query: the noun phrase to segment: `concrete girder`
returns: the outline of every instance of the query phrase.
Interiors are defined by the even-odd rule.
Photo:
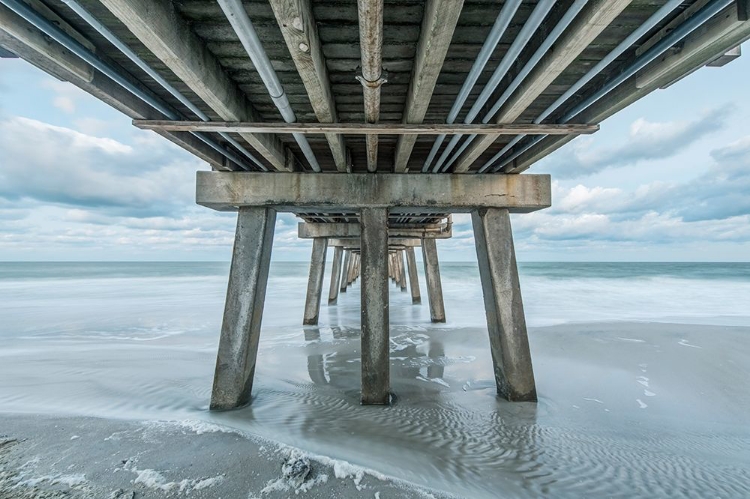
[[[430,174],[417,175],[381,174],[355,174],[339,175],[287,173],[265,174],[261,173],[215,172],[198,171],[197,176],[196,202],[200,205],[223,211],[233,211],[242,206],[267,206],[283,212],[312,211],[323,213],[333,210],[357,210],[378,207],[389,208],[391,213],[469,212],[482,208],[503,208],[515,213],[527,213],[551,206],[551,183],[549,175],[452,175]]]
[[[309,239],[321,237],[344,239],[358,239],[360,236],[360,226],[356,223],[318,223],[300,222],[298,225],[298,237],[302,239]],[[443,224],[409,224],[405,227],[401,226],[388,228],[389,237],[410,238],[424,239],[424,238],[447,239],[452,237],[452,224],[450,222]]]

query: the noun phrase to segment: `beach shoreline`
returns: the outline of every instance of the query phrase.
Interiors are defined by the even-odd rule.
[[[312,498],[424,498],[449,499],[455,496],[418,486],[347,462],[313,454],[231,428],[203,421],[135,421],[82,417],[61,417],[14,414],[1,414],[0,423],[0,499],[105,498],[118,499],[191,497],[196,498],[281,498],[302,495]],[[298,470],[289,471],[284,465],[297,466]]]
[[[495,397],[490,371],[478,369],[474,357],[484,349],[480,344],[460,358],[449,354],[462,339],[482,332],[445,328],[398,336],[391,353],[397,404],[386,408],[360,407],[355,399],[357,380],[346,352],[356,344],[355,337],[328,341],[308,336],[300,346],[308,356],[308,374],[319,380],[291,399],[279,389],[286,384],[279,373],[262,367],[253,405],[238,411],[215,413],[201,410],[173,421],[135,420],[79,415],[0,414],[0,441],[12,439],[0,447],[0,498],[80,497],[266,497],[393,497],[492,497],[499,492],[508,497],[572,497],[589,493],[612,494],[626,489],[630,497],[680,496],[712,491],[715,497],[745,497],[750,490],[750,389],[736,381],[750,371],[750,327],[631,322],[576,323],[530,329],[530,336],[540,397],[539,404],[509,403]],[[313,472],[295,488],[282,474],[282,464],[292,456],[303,456],[311,461]],[[441,357],[419,354],[428,345],[434,350],[436,342],[441,343]],[[685,493],[669,492],[674,476],[680,476]],[[318,376],[316,362],[335,352]],[[286,337],[284,351],[294,351]]]

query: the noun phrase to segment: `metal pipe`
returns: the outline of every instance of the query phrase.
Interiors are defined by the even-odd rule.
[[[357,78],[363,86],[365,121],[369,123],[377,123],[379,119],[381,87],[386,80],[382,78],[383,13],[384,5],[384,0],[358,0],[358,10],[361,56],[362,75]],[[374,173],[377,169],[378,136],[371,134],[366,136],[367,164],[367,170]]]
[[[259,38],[241,0],[217,0],[220,6],[250,58],[256,70],[267,89],[271,98],[286,123],[293,123],[297,121],[296,116],[292,109],[286,94],[267,54],[263,47]],[[301,134],[292,134],[313,170],[317,172],[322,171],[305,136]]]
[[[139,99],[172,120],[181,120],[182,116],[158,98],[147,93],[123,76],[115,69],[67,33],[38,13],[26,4],[18,0],[0,0],[0,2],[31,24],[71,52],[76,55]],[[223,147],[202,133],[193,133],[193,135],[204,143],[241,167],[247,170],[251,169],[246,162],[231,151]]]
[[[713,0],[638,57],[629,65],[597,91],[565,114],[558,123],[565,123],[599,100],[605,95],[622,83],[701,26],[733,2],[733,0]],[[682,2],[672,1],[661,8],[633,33],[617,46],[611,53],[584,76],[581,80],[587,80],[575,90],[580,88],[642,36],[657,24]],[[547,136],[538,136],[528,144],[498,165],[493,168],[493,173],[498,171]],[[539,123],[553,112],[555,104],[559,105],[565,101],[561,98],[545,110],[534,122]],[[507,146],[485,165],[491,164],[503,155],[510,148]],[[524,137],[520,136],[516,143]],[[606,59],[610,62],[603,63]],[[597,73],[592,72],[597,68]]]
[[[450,124],[454,122],[475,84],[485,67],[492,53],[500,41],[514,15],[521,4],[521,0],[511,0],[505,2],[490,32],[486,38],[456,98],[445,123]],[[446,135],[443,134],[438,136],[422,168],[422,173],[427,171]]]
[[[154,70],[105,26],[85,9],[76,0],[60,0],[64,3],[74,12],[85,21],[101,35],[111,43],[135,64],[151,77],[169,93],[189,109],[201,120],[207,122],[211,121],[209,117],[204,113],[180,92],[162,77],[159,73]],[[227,133],[219,132],[219,134],[239,151],[253,162],[259,168],[267,172],[267,169],[263,163],[237,141]]]
[[[576,0],[570,8],[565,13],[547,37],[518,74],[505,90],[482,120],[486,125],[505,103],[513,93],[536,66],[542,58],[550,49],[564,31],[571,24],[573,20],[588,2],[588,0]],[[679,3],[684,0],[672,0],[672,3]]]
[[[540,25],[555,4],[557,0],[540,0],[534,9],[487,83],[464,119],[465,124],[472,123],[498,86]],[[462,137],[454,136],[444,150],[432,171],[445,171],[457,157],[455,155],[448,164],[443,164]],[[467,137],[463,148],[464,150],[474,138]]]

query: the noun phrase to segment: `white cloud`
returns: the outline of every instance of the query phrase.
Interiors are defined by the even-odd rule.
[[[620,145],[607,147],[596,147],[597,141],[595,136],[581,137],[545,161],[547,168],[558,178],[576,178],[600,172],[607,169],[630,166],[643,161],[669,158],[679,153],[698,140],[724,127],[731,112],[729,105],[706,111],[693,121],[651,122],[644,118],[639,118],[631,124],[627,140]]]

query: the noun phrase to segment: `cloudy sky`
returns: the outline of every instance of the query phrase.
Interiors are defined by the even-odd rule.
[[[514,216],[513,225],[520,261],[750,261],[750,44],[744,44],[746,55],[722,68],[704,68],[667,89],[656,92],[603,123],[599,133],[577,139],[531,168],[532,172],[553,174],[553,208],[532,214]],[[0,260],[229,260],[235,218],[194,205],[194,172],[207,166],[159,136],[132,128],[130,120],[67,83],[60,82],[20,60],[0,59]],[[304,260],[309,258],[310,242],[296,240],[296,218],[280,214],[276,230],[274,260]],[[458,214],[452,240],[438,242],[443,261],[475,260],[470,220]]]

